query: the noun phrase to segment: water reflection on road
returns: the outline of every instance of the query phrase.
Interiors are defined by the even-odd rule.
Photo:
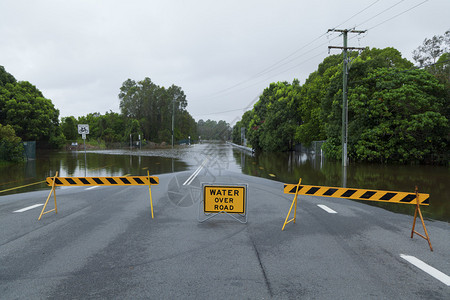
[[[450,221],[450,202],[446,193],[446,186],[450,181],[450,171],[447,167],[367,164],[350,164],[347,170],[346,180],[340,162],[331,162],[319,157],[292,152],[280,153],[265,153],[253,156],[238,149],[233,149],[229,144],[200,144],[172,149],[132,150],[108,150],[88,151],[85,165],[84,152],[38,152],[37,159],[26,163],[0,167],[0,196],[10,193],[31,191],[38,189],[47,189],[46,185],[39,182],[50,176],[54,176],[57,170],[60,176],[86,176],[99,176],[146,175],[148,170],[152,175],[189,170],[195,170],[208,157],[205,170],[219,175],[223,170],[245,173],[249,175],[263,177],[287,183],[296,183],[301,176],[303,184],[330,186],[343,186],[360,188],[412,192],[417,184],[420,192],[429,193],[431,206],[423,208],[424,216],[429,218]],[[368,201],[367,204],[375,205],[398,212],[413,214],[414,205],[377,203]],[[29,184],[33,184],[27,187],[1,193],[5,190]]]

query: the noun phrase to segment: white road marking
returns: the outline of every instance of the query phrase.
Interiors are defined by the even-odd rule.
[[[317,205],[317,206],[329,213],[333,213],[331,214],[337,213],[337,212],[330,208],[324,205],[320,204]]]
[[[202,163],[196,170],[183,184],[184,185],[190,185],[193,181],[198,175],[201,171],[206,163],[208,159],[206,158]]]
[[[93,186],[85,189],[85,190],[89,190],[100,187],[98,186]]]
[[[43,206],[45,204],[37,204],[24,208],[14,211],[14,213],[22,212],[33,209],[37,207]]]
[[[405,255],[400,253],[400,257],[404,259],[430,275],[437,279],[448,286],[450,286],[450,277],[442,272],[427,264],[413,256]]]

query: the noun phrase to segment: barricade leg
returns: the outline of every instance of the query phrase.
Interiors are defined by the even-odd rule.
[[[299,191],[301,182],[301,177],[297,185],[295,196],[292,203],[289,211],[286,217],[283,227],[282,226],[282,230],[283,232],[286,225],[287,224],[293,221],[295,224],[296,219],[296,215],[297,201]],[[294,217],[290,220],[288,220],[289,217],[293,207],[294,207],[295,204],[294,213]]]
[[[152,219],[154,218],[153,207],[152,199],[151,186],[149,171],[147,171],[148,175],[149,189],[150,202],[151,210]]]
[[[419,201],[419,197],[418,188],[416,185],[415,189],[416,197],[416,207],[414,217],[413,225],[411,233],[411,238],[413,238],[414,233],[426,240],[427,240],[428,243],[431,251],[433,251],[433,249],[431,243],[423,218],[420,208]],[[425,236],[415,231],[415,226],[416,220],[418,213],[421,220],[425,235],[427,236]]]
[[[55,211],[55,214],[57,214],[57,207],[56,196],[55,185],[56,179],[58,175],[58,173],[57,171],[54,177],[53,176],[52,188],[45,203],[38,219],[38,221],[41,219],[42,215]],[[47,204],[53,192],[54,198],[54,200],[55,208],[51,210],[47,211],[45,211]]]

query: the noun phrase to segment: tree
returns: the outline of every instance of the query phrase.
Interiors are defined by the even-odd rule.
[[[146,77],[143,81],[136,82],[130,79],[126,80],[120,89],[119,97],[120,101],[121,114],[127,118],[135,119],[139,121],[143,133],[146,138],[152,140],[167,141],[167,131],[171,132],[172,120],[172,115],[174,115],[177,121],[181,118],[186,111],[187,102],[186,97],[183,91],[180,87],[173,85],[168,88],[161,87],[152,82],[150,78]],[[182,131],[179,125],[176,128],[182,136]],[[160,131],[165,133],[159,133]]]
[[[178,128],[180,128],[180,136],[176,136],[177,140],[186,139],[190,136],[192,140],[197,139],[197,125],[194,118],[185,110],[181,112],[181,117],[180,115],[177,119],[179,125]]]
[[[61,129],[63,134],[67,140],[76,140],[78,137],[77,121],[76,120],[73,116],[69,116],[69,117],[62,118],[61,123]]]
[[[358,112],[352,109],[352,95],[357,95],[363,99],[368,96],[358,89],[367,79],[368,74],[378,69],[383,68],[389,70],[404,70],[412,68],[413,64],[406,59],[402,57],[400,52],[393,48],[386,48],[382,49],[372,48],[373,49],[366,48],[359,56],[351,55],[352,59],[349,71],[348,96],[349,105],[348,118],[349,122],[348,129],[348,150],[349,158],[355,158],[352,154],[353,145],[360,136],[358,132],[364,128],[357,123],[352,121]],[[323,88],[326,92],[321,101],[322,112],[321,113],[321,122],[325,125],[326,141],[324,147],[327,157],[335,159],[341,159],[342,155],[341,142],[342,118],[342,62],[336,67],[331,67],[322,74],[328,77],[326,84]]]
[[[296,127],[300,124],[301,118],[297,111],[299,98],[300,86],[298,80],[294,80],[292,84],[285,82],[271,83],[263,92],[254,106],[252,110],[245,113],[241,121],[237,122],[233,130],[233,139],[240,141],[240,127],[246,128],[246,136],[251,146],[257,150],[274,151],[283,151],[291,149],[295,143],[295,133]]]
[[[0,66],[0,87],[4,86],[9,83],[13,84],[16,83],[16,78],[15,80],[14,76],[7,72],[3,66]]]
[[[34,140],[47,143],[55,147],[60,146],[64,138],[61,133],[59,126],[59,110],[57,110],[49,99],[44,98],[41,92],[33,85],[26,81],[9,83],[0,88],[0,119],[4,124],[8,124],[12,126],[18,136],[25,140]]]
[[[226,122],[222,120],[218,121],[208,119],[206,122],[201,119],[197,123],[198,136],[199,134],[203,140],[229,140],[231,134],[231,130],[230,125]]]
[[[0,160],[17,162],[25,159],[23,154],[24,148],[21,139],[15,135],[14,128],[10,125],[4,125],[0,124]]]
[[[423,44],[413,51],[413,58],[420,67],[434,63],[436,63],[440,56],[444,53],[448,53],[450,46],[450,30],[443,35],[436,35],[429,39],[427,37],[423,42]]]
[[[254,132],[259,134],[259,144],[257,148],[263,149],[266,151],[285,151],[293,149],[296,143],[295,136],[296,129],[301,123],[301,117],[298,113],[300,86],[298,80],[294,80],[292,84],[285,82],[279,82],[271,85],[266,93],[261,96],[259,105],[264,115],[260,115],[259,119],[261,125],[256,127]],[[264,108],[261,107],[265,104]]]
[[[376,49],[366,48],[360,55],[350,54],[351,62],[349,72],[348,94],[349,106],[348,117],[349,121],[348,128],[349,135],[348,152],[350,159],[359,161],[445,163],[449,162],[450,144],[449,120],[450,109],[448,84],[449,80],[448,53],[444,51],[439,58],[440,76],[430,74],[429,69],[421,70],[413,70],[413,64],[402,56],[400,52],[394,48]],[[240,121],[233,127],[233,141],[240,142],[240,128],[245,127],[247,137],[252,147],[265,151],[289,150],[294,142],[307,144],[315,140],[328,140],[323,147],[328,158],[341,159],[342,101],[342,55],[333,55],[326,58],[301,86],[294,80],[292,84],[286,83],[272,83],[262,94],[252,110],[245,113]],[[448,41],[447,32],[443,40]]]
[[[447,118],[442,113],[444,106],[444,88],[434,77],[424,70],[412,70],[408,72],[393,72],[389,69],[381,68],[372,72],[368,75],[368,80],[353,90],[349,98],[350,108],[353,112],[349,127],[350,156],[356,160],[387,162],[406,162],[410,161],[429,162],[436,160],[435,155],[441,153],[448,153],[449,137],[449,126]]]

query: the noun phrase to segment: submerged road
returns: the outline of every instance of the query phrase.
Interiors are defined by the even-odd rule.
[[[294,195],[283,194],[283,183],[244,175],[228,170],[218,169],[205,157],[193,171],[159,175],[160,184],[152,187],[155,219],[151,218],[148,187],[73,187],[56,189],[58,214],[50,213],[37,220],[49,190],[0,197],[0,299],[7,299],[250,299],[450,299],[450,225],[444,222],[425,221],[435,252],[431,252],[426,241],[418,236],[410,238],[413,217],[391,212],[359,202],[342,199],[300,196],[296,223],[289,223],[283,232],[281,230]],[[248,224],[242,224],[226,215],[220,215],[202,223],[198,223],[202,182],[215,183],[244,183],[248,185]],[[420,221],[416,230],[423,232]]]

